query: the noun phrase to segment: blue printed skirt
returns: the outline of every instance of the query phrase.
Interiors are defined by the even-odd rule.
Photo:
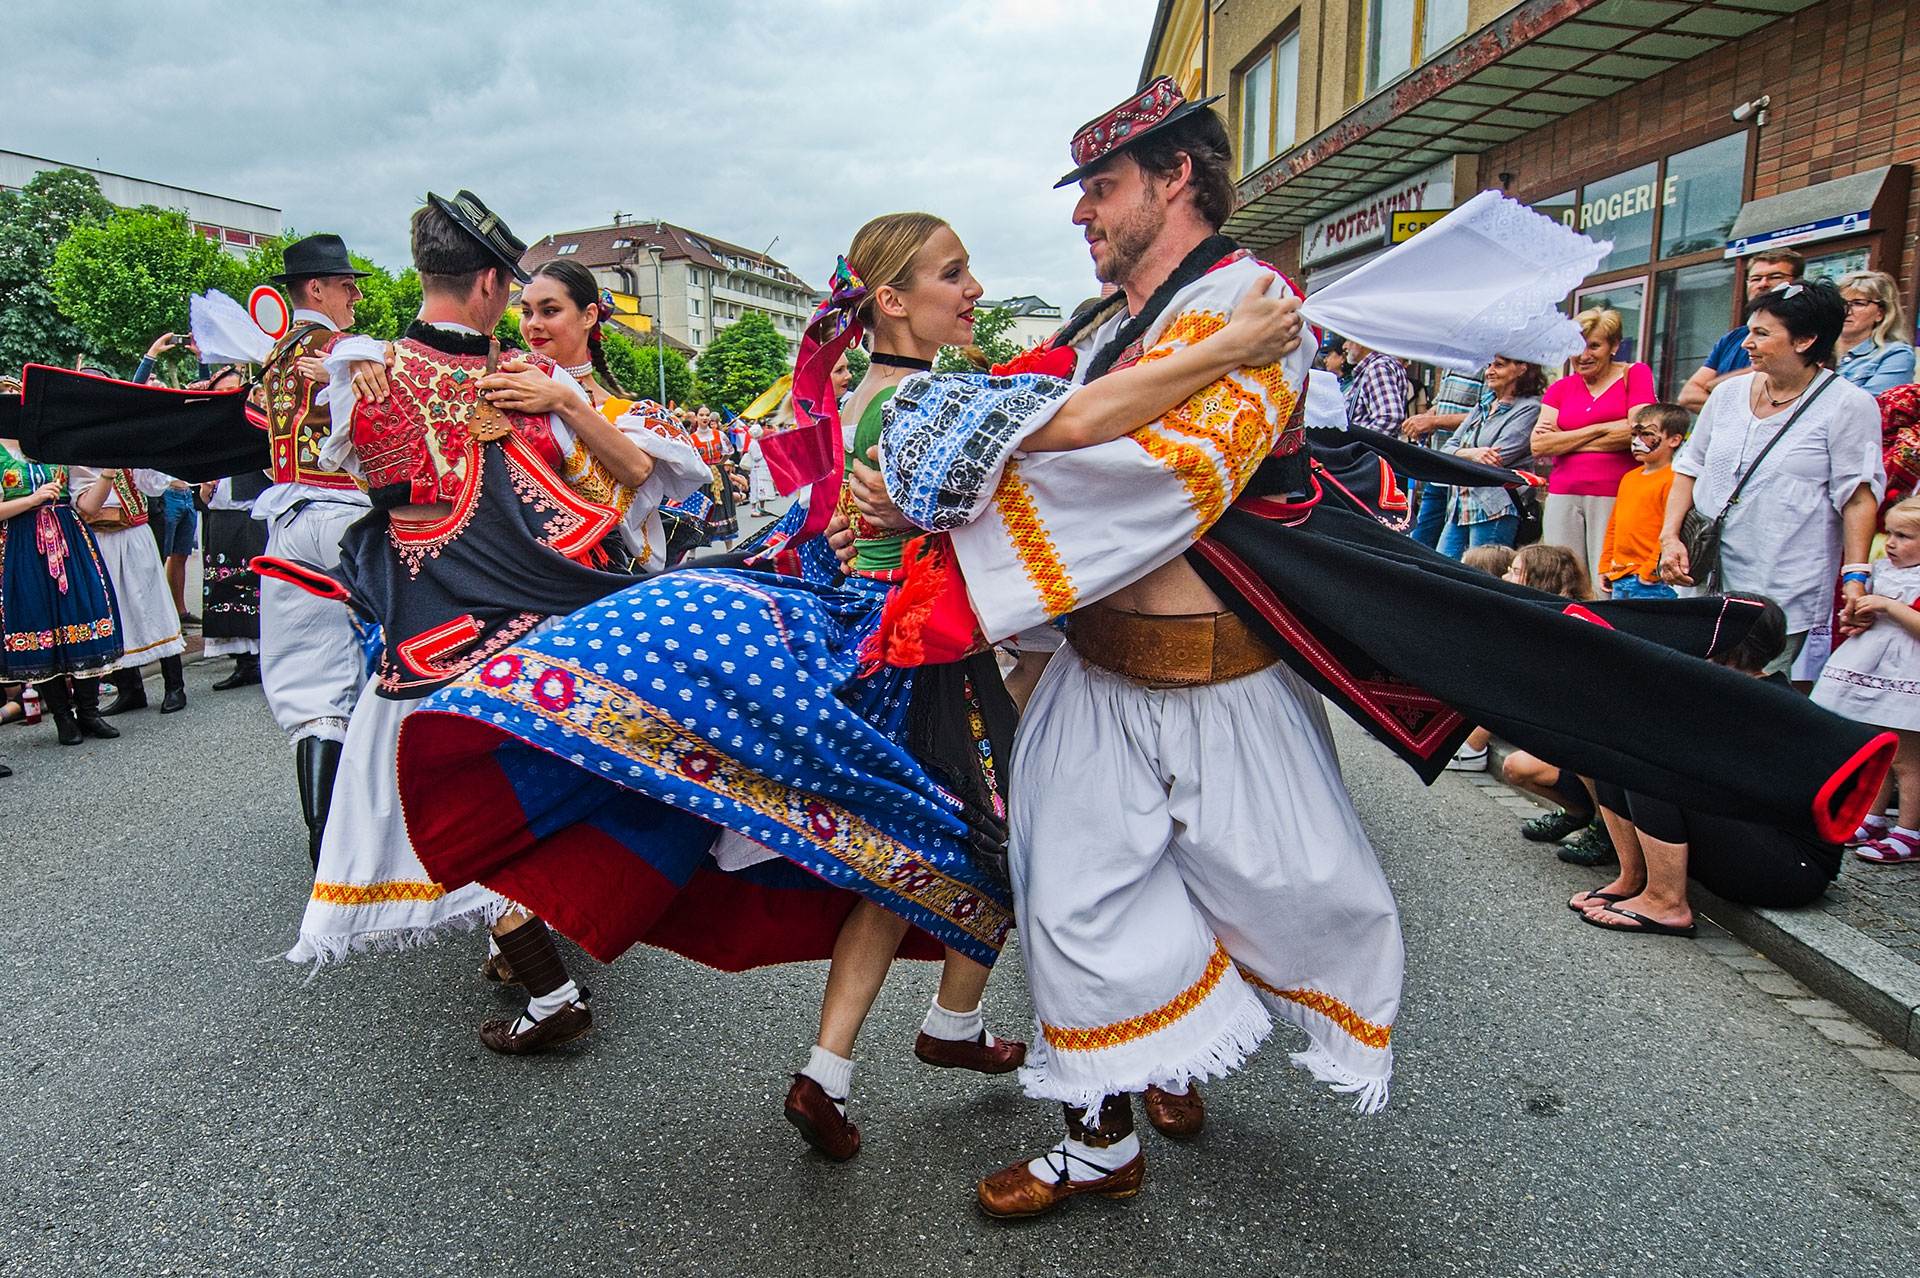
[[[106,671],[124,652],[117,606],[93,536],[64,499],[0,522],[0,682],[33,682],[64,675],[97,675]]]

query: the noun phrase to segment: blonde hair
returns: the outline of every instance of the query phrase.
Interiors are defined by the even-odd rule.
[[[945,219],[923,212],[902,212],[882,215],[869,221],[857,231],[846,254],[847,264],[871,292],[884,286],[903,291],[911,286],[913,263],[920,250],[936,231],[949,226]],[[858,317],[869,329],[873,322],[873,303],[871,298],[859,307]]]
[[[1902,499],[1888,509],[1883,522],[1889,526],[1897,515],[1912,521],[1920,525],[1920,495],[1914,495]]]
[[[1618,312],[1610,308],[1592,308],[1580,312],[1574,316],[1574,321],[1584,336],[1589,339],[1597,337],[1615,347],[1620,343],[1624,331],[1622,318]]]
[[[1895,280],[1885,272],[1864,270],[1846,273],[1835,284],[1842,294],[1851,291],[1861,293],[1880,305],[1883,314],[1872,332],[1871,337],[1876,346],[1884,346],[1896,340],[1905,340],[1907,321]]]
[[[1497,578],[1503,578],[1510,568],[1516,556],[1515,548],[1489,543],[1467,549],[1462,555],[1461,562],[1467,567],[1479,570]]]

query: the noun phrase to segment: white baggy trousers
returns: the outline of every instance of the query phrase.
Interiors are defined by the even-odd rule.
[[[322,598],[287,582],[264,577],[261,584],[261,671],[264,693],[277,723],[293,742],[312,735],[342,742],[365,677],[366,656],[344,603]],[[268,554],[332,568],[339,564],[341,538],[350,525],[369,511],[367,505],[316,499],[299,503],[274,515],[268,522]]]
[[[1303,1029],[1312,1042],[1293,1059],[1371,1112],[1385,1103],[1404,962],[1396,905],[1344,785],[1323,704],[1312,688],[1282,664],[1223,683],[1172,690],[1153,689],[1086,663],[1069,644],[1055,655],[1023,716],[1012,759],[1011,861],[1020,939],[1039,1024],[1022,1080],[1030,1095],[1091,1107],[1103,1096],[1217,1076],[1241,1064],[1279,1018]]]

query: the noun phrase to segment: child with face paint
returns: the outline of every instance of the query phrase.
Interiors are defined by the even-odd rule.
[[[1691,417],[1677,404],[1655,403],[1639,406],[1631,416],[1630,451],[1641,466],[1623,476],[1605,534],[1596,571],[1610,598],[1677,598],[1675,588],[1659,579],[1660,533],[1674,476],[1670,461],[1687,436]]]
[[[1886,515],[1885,557],[1870,564],[1844,564],[1841,581],[1862,580],[1868,592],[1855,599],[1842,616],[1843,632],[1850,636],[1834,651],[1811,695],[1815,702],[1849,718],[1897,732],[1899,750],[1875,809],[1855,835],[1857,857],[1878,864],[1920,863],[1920,497],[1909,497],[1894,505]],[[1896,786],[1899,805],[1892,807]]]

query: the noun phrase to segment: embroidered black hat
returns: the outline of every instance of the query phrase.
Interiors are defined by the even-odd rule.
[[[462,267],[443,269],[437,264],[415,263],[419,270],[431,273],[458,274],[495,265],[503,266],[523,285],[531,278],[518,264],[528,248],[473,192],[462,189],[451,200],[430,192],[427,197],[429,204],[456,224],[481,252],[475,260]]]
[[[285,284],[297,279],[338,276],[364,277],[370,273],[354,268],[341,236],[323,233],[305,237],[285,247],[283,271],[271,277],[275,283]]]
[[[1070,141],[1070,155],[1076,167],[1055,184],[1056,189],[1080,180],[1118,151],[1209,107],[1221,94],[1189,102],[1169,77],[1160,76],[1137,94],[1078,128]]]

